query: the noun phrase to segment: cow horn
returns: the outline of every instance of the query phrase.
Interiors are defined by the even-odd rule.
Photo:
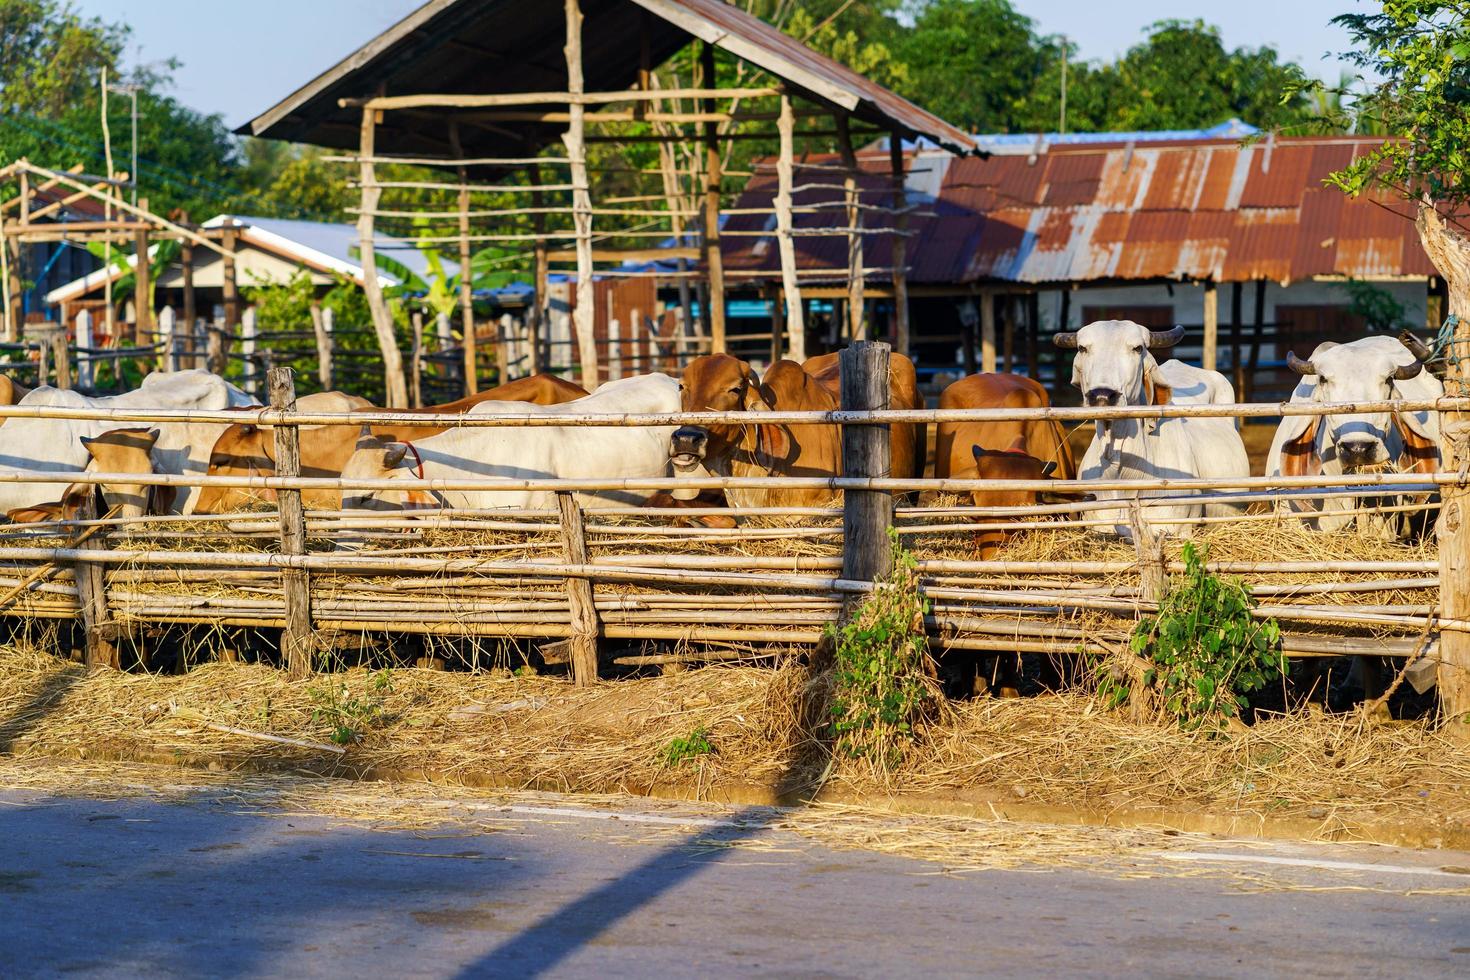
[[[1297,357],[1293,351],[1289,351],[1287,357],[1287,364],[1290,369],[1299,375],[1306,377],[1315,376],[1318,372],[1310,360],[1304,361]]]
[[[1059,331],[1053,337],[1053,343],[1056,348],[1063,349],[1076,349],[1078,345],[1078,333],[1075,331]]]
[[[1178,344],[1184,337],[1185,329],[1182,325],[1178,325],[1166,331],[1149,331],[1149,338],[1147,346],[1151,349],[1172,347]]]
[[[1434,352],[1407,329],[1400,333],[1398,339],[1414,356],[1419,362],[1426,362],[1432,359]]]
[[[1424,370],[1424,364],[1422,360],[1416,359],[1413,363],[1397,367],[1392,376],[1393,380],[1406,381],[1416,377]]]

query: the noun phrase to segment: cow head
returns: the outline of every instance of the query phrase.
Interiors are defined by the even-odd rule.
[[[1414,413],[1367,412],[1325,416],[1292,416],[1283,421],[1282,473],[1300,476],[1320,467],[1320,463],[1335,460],[1342,472],[1349,473],[1396,461],[1395,456],[1407,456],[1408,468],[1433,470],[1438,460],[1437,435]],[[1287,365],[1303,379],[1292,400],[1325,403],[1386,400],[1425,396],[1423,391],[1405,391],[1405,384],[1436,387],[1431,378],[1421,378],[1425,366],[1409,348],[1388,337],[1372,337],[1346,344],[1324,343],[1306,361],[1289,352]]]
[[[725,354],[699,356],[687,365],[680,382],[681,410],[686,412],[709,411],[771,411],[773,399],[745,361]],[[681,426],[671,436],[670,457],[677,471],[688,473],[702,466],[711,472],[726,474],[730,458],[745,438],[745,426],[727,423],[718,423],[707,426]],[[785,455],[779,447],[773,447],[776,455]]]
[[[381,510],[399,510],[407,507],[428,505],[433,502],[428,494],[409,485],[409,481],[417,481],[417,457],[411,457],[408,443],[387,441],[371,434],[370,429],[364,425],[353,452],[341,473],[343,480],[372,479],[405,480],[404,490],[344,490],[342,496],[342,509]]]
[[[1153,352],[1173,347],[1182,339],[1185,328],[1178,326],[1166,331],[1153,331],[1132,321],[1112,320],[1091,323],[1076,331],[1056,333],[1053,341],[1058,348],[1075,350],[1072,383],[1082,392],[1086,405],[1102,407],[1151,404],[1155,401],[1151,391],[1151,377],[1157,365]]]
[[[1018,435],[1007,449],[992,449],[973,444],[972,452],[976,467],[976,479],[990,481],[1036,481],[1055,478],[1058,465],[1056,461],[1039,459],[1028,452],[1024,437]],[[1055,494],[1040,490],[972,490],[972,503],[978,508],[1016,508],[1065,499],[1069,500],[1082,499],[1084,494]],[[996,529],[977,531],[975,541],[983,560],[988,560],[1005,538],[1006,532]],[[995,522],[997,518],[981,518],[987,522]]]
[[[218,438],[212,450],[207,472],[209,476],[229,476],[242,477],[275,475],[274,438],[271,431],[251,423],[229,425]],[[194,514],[219,514],[247,509],[259,502],[274,502],[276,493],[268,489],[206,486],[202,488],[194,507]]]
[[[74,484],[67,487],[60,501],[13,509],[6,514],[15,523],[26,523],[75,518],[90,494],[101,492],[102,512],[110,512],[119,517],[138,517],[167,510],[172,501],[174,488],[117,482],[98,485]],[[151,453],[160,432],[155,428],[129,428],[109,431],[94,437],[81,437],[80,441],[92,458],[86,469],[97,472],[121,474],[150,474],[154,472]]]

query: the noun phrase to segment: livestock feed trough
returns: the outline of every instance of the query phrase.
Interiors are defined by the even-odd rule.
[[[355,667],[435,666],[457,672],[503,668],[608,683],[697,664],[782,665],[830,644],[829,630],[885,578],[894,546],[912,557],[925,601],[928,643],[951,695],[1093,689],[1101,677],[1142,679],[1145,666],[1130,638],[1186,569],[1186,546],[1216,574],[1248,585],[1255,620],[1276,622],[1291,674],[1256,695],[1272,711],[1319,701],[1347,679],[1354,660],[1386,668],[1364,683],[1367,700],[1396,694],[1402,711],[1430,712],[1441,632],[1440,557],[1432,530],[1441,487],[1463,479],[1454,472],[1358,472],[1344,474],[995,479],[887,478],[890,423],[1051,420],[1066,426],[1160,425],[1176,419],[1267,420],[1348,412],[1462,411],[1466,400],[1283,404],[1088,405],[1078,408],[887,410],[886,346],[858,343],[843,360],[843,410],[831,412],[677,412],[617,414],[487,411],[445,416],[373,410],[317,413],[295,410],[289,368],[271,371],[271,406],[218,412],[6,406],[0,418],[98,419],[123,430],[173,422],[253,423],[276,432],[276,472],[272,476],[72,472],[63,479],[85,489],[65,516],[0,528],[0,609],[10,630],[72,659],[139,672],[180,673],[212,659],[260,662],[298,676]],[[453,432],[599,433],[716,425],[841,425],[844,476],[729,477],[683,471],[647,478],[552,478],[524,468],[512,475],[427,476],[411,439],[396,477],[299,476],[298,431],[307,426],[449,426]],[[112,490],[132,488],[243,487],[261,498],[254,510],[220,515],[118,516]],[[817,489],[832,495],[824,506],[728,507],[719,491]],[[1347,500],[1338,531],[1315,530],[1303,521],[1329,500]],[[461,507],[462,494],[490,490],[519,494],[516,507]],[[301,491],[338,493],[349,506],[303,511]],[[1018,490],[1030,503],[977,507],[970,494]],[[57,482],[57,474],[9,470],[6,483]],[[1403,534],[1382,534],[1383,514],[1402,519]],[[1025,667],[1018,681],[1007,664],[1017,654]],[[996,547],[978,542],[993,530],[1005,535]]]

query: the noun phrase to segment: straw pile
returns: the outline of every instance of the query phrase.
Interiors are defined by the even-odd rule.
[[[1224,736],[1185,733],[1172,726],[1132,723],[1081,694],[967,702],[930,727],[889,781],[879,783],[860,766],[825,755],[825,742],[809,731],[821,688],[793,661],[771,670],[742,667],[716,668],[579,689],[550,678],[408,670],[372,673],[361,668],[292,685],[270,667],[205,665],[179,677],[86,671],[37,651],[11,648],[0,651],[0,749],[22,757],[180,759],[226,769],[254,766],[328,773],[379,773],[474,785],[595,792],[676,793],[716,799],[769,799],[772,792],[810,793],[819,784],[855,794],[920,795],[1088,811],[1100,819],[1121,808],[1308,819],[1318,835],[1336,837],[1369,825],[1420,827],[1420,838],[1470,833],[1470,762],[1449,738],[1420,723],[1370,724],[1356,716],[1266,716],[1250,729]],[[702,732],[711,751],[671,759],[670,746]],[[316,742],[324,747],[283,745],[211,726]],[[355,732],[341,755],[326,749],[341,723]]]

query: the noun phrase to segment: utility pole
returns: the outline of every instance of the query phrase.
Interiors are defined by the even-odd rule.
[[[1066,134],[1067,74],[1068,70],[1068,39],[1066,35],[1061,35],[1061,80],[1059,126],[1059,134]]]

